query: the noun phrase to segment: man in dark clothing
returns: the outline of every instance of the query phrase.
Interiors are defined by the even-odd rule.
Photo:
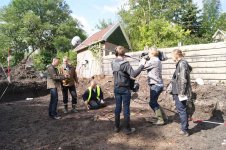
[[[141,64],[138,69],[134,71],[129,62],[124,60],[125,56],[125,48],[121,46],[119,46],[115,48],[117,58],[112,62],[112,67],[114,79],[114,91],[116,104],[115,113],[115,131],[118,132],[120,131],[120,115],[122,107],[122,102],[123,104],[124,120],[125,130],[126,134],[129,134],[135,131],[135,128],[131,128],[130,125],[130,111],[131,89],[130,85],[131,85],[131,77],[135,78],[136,77],[140,74],[145,65],[146,61],[145,59],[142,59],[140,63]]]
[[[85,102],[85,106],[86,104],[87,109],[98,109],[102,107],[105,107],[106,106],[103,100],[103,93],[99,85],[97,85],[95,80],[92,80],[90,83],[90,87],[87,89],[83,95],[83,99]]]
[[[53,58],[52,64],[48,66],[47,70],[48,74],[47,81],[47,89],[50,89],[50,96],[49,113],[49,117],[55,119],[60,119],[62,118],[58,116],[57,111],[58,95],[57,89],[60,88],[61,84],[61,81],[67,77],[59,75],[58,70],[56,67],[59,65],[59,59],[57,58]]]

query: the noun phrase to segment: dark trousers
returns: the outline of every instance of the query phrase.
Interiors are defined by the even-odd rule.
[[[72,99],[72,105],[75,104],[77,104],[77,95],[75,86],[62,86],[62,91],[63,99],[63,103],[66,104],[68,103],[68,90],[70,92]]]
[[[100,101],[90,100],[89,105],[91,110],[92,109],[98,109],[106,106],[106,105],[101,103]]]
[[[50,91],[50,96],[49,111],[49,116],[52,117],[57,116],[57,110],[58,96],[57,88],[51,88]]]
[[[124,118],[130,118],[130,107],[131,93],[129,88],[123,87],[115,87],[114,91],[116,104],[115,113],[116,116],[119,116],[121,112],[122,108],[122,104],[123,102],[123,106]]]
[[[173,98],[175,101],[177,111],[178,111],[181,122],[181,130],[183,131],[187,131],[188,129],[188,125],[189,127],[188,122],[188,118],[186,105],[187,101],[186,100],[184,101],[179,101],[178,95],[173,95]]]
[[[163,87],[161,86],[154,85],[150,85],[150,100],[149,104],[151,108],[155,111],[155,110],[159,109],[158,98],[162,91],[163,91]]]

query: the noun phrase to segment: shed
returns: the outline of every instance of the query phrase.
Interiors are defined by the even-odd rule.
[[[115,23],[117,24],[110,25],[106,28],[99,31],[90,36],[74,49],[77,53],[77,68],[78,76],[80,77],[89,78],[95,75],[101,75],[103,72],[103,62],[102,57],[109,55],[111,55],[114,51],[115,47],[119,45],[124,46],[127,50],[127,51],[131,50],[131,45],[129,40],[127,36],[120,23]],[[95,49],[95,52],[98,51],[98,58],[95,54],[94,51]]]

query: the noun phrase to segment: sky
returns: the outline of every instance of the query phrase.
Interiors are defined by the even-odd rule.
[[[104,19],[111,19],[112,21],[116,21],[118,20],[117,11],[120,6],[126,3],[129,0],[66,0],[66,1],[69,5],[69,6],[72,11],[72,16],[78,19],[83,26],[83,28],[87,33],[89,36],[98,31],[99,30],[94,27],[99,23],[99,20]],[[226,0],[221,0],[221,7],[223,12],[226,12]],[[11,0],[0,0],[0,7],[9,4]],[[201,8],[202,8],[202,0],[192,0]]]

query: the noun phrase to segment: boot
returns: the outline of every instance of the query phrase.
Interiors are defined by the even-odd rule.
[[[114,129],[116,133],[117,131],[117,134],[120,130],[120,115],[115,115],[115,129]]]
[[[75,113],[79,111],[76,109],[76,105],[74,104],[73,103],[71,112],[74,112]]]
[[[160,109],[162,113],[165,124],[166,123],[168,122],[168,117],[161,106],[159,106]]]
[[[68,105],[66,104],[64,104],[64,110],[63,111],[65,114],[68,113]]]
[[[164,123],[165,123],[163,118],[163,114],[160,108],[156,110],[155,113],[157,118],[158,118],[156,122],[155,122],[152,124],[159,125],[164,125]]]
[[[125,134],[128,134],[126,135],[131,134],[134,132],[135,132],[136,129],[135,128],[131,128],[130,125],[130,117],[124,117],[125,129]]]

